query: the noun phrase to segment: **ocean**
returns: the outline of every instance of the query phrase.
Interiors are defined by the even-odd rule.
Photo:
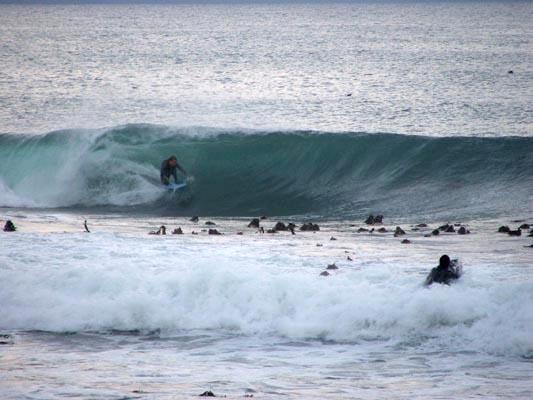
[[[0,398],[5,399],[188,399],[211,390],[217,397],[272,399],[455,399],[459,398],[532,399],[533,393],[533,5],[528,2],[370,1],[341,3],[169,4],[0,4],[0,224],[13,220],[17,232],[0,232]],[[187,189],[171,195],[159,183],[159,164],[173,153],[190,174]],[[423,281],[443,253],[460,260],[464,273],[455,284],[425,286]],[[296,224],[296,231],[272,230],[277,222]],[[520,237],[498,232],[501,225],[520,230]],[[265,233],[247,226],[252,218],[259,218]],[[383,215],[383,223],[365,224],[368,215]],[[321,227],[317,232],[299,230],[309,221]],[[148,235],[163,225],[167,235]],[[178,226],[184,234],[170,234]]]

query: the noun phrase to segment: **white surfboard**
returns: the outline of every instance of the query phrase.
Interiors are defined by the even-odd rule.
[[[174,193],[178,190],[182,189],[186,187],[187,187],[187,183],[183,182],[184,183],[172,183],[166,186],[167,190],[168,190]]]

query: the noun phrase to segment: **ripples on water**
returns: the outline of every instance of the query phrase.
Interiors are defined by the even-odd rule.
[[[0,83],[1,103],[0,112],[1,132],[44,132],[61,128],[98,127],[137,122],[225,127],[266,128],[460,135],[531,135],[532,114],[530,89],[533,77],[530,22],[533,18],[533,6],[527,2],[453,3],[417,4],[211,5],[171,5],[1,6],[0,23],[2,69]]]
[[[225,236],[189,235],[192,225],[181,219],[145,219],[128,214],[98,216],[84,208],[66,216],[56,210],[0,209],[0,217],[14,219],[21,232],[0,236],[0,333],[7,335],[0,346],[0,397],[4,399],[73,397],[107,399],[141,398],[172,399],[195,396],[209,389],[233,399],[253,394],[255,398],[463,398],[467,397],[529,399],[533,396],[532,352],[533,308],[529,238],[494,234],[496,227],[514,218],[531,218],[528,140],[499,139],[471,147],[465,160],[461,138],[443,142],[454,156],[459,172],[467,169],[470,182],[451,178],[451,197],[440,207],[431,191],[427,203],[400,201],[387,190],[360,202],[349,192],[351,216],[370,211],[380,200],[403,219],[386,223],[408,225],[426,221],[435,226],[439,215],[462,216],[473,234],[463,237],[453,234],[430,238],[408,230],[412,244],[404,245],[390,235],[355,234],[349,223],[324,223],[321,233],[259,236],[247,230],[241,238],[235,231],[245,229],[243,220],[216,220]],[[48,206],[149,203],[156,163],[168,146],[160,139],[179,125],[194,135],[196,126],[230,129],[246,134],[275,128],[293,135],[275,143],[297,140],[294,131],[422,134],[428,136],[532,136],[531,84],[533,77],[532,33],[533,6],[526,2],[465,3],[301,5],[108,5],[0,6],[0,133],[43,133],[62,128],[70,131],[31,139],[5,135],[0,176],[0,204],[19,207]],[[419,284],[443,251],[462,258],[466,273],[457,286],[426,289]],[[388,162],[375,184],[394,176],[391,185],[419,183],[418,172],[436,182],[445,168],[439,169],[432,154],[424,162],[432,168],[416,168],[407,176],[376,148],[377,155],[366,167],[379,160]],[[147,237],[146,232],[163,223],[185,227],[186,236]],[[115,171],[117,154],[121,154],[120,165],[136,171],[120,190],[107,173]],[[85,128],[117,127],[101,138],[105,143],[91,147],[94,134]],[[146,151],[120,136],[133,130],[146,142]],[[341,269],[325,280],[317,275],[331,261]],[[335,159],[339,174],[353,169],[355,155],[346,170],[341,157]],[[91,235],[78,233],[84,219],[89,212]],[[279,169],[311,180],[290,165]],[[426,143],[428,139],[408,136],[399,141]],[[386,134],[370,140],[398,141]],[[199,158],[192,145],[189,165]],[[333,145],[314,140],[321,151]],[[26,157],[38,165],[17,164]],[[349,146],[359,152],[361,138]],[[233,164],[227,164],[226,176],[232,176]],[[60,168],[71,163],[88,168]],[[57,139],[64,152],[50,145]],[[491,149],[486,159],[479,147]],[[217,177],[204,169],[204,179]],[[319,197],[328,204],[335,205],[326,195]],[[467,188],[453,201],[458,188]]]

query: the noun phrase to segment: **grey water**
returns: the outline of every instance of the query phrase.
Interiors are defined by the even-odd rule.
[[[68,128],[100,128],[129,123],[151,123],[176,126],[193,126],[396,133],[434,135],[532,135],[531,83],[533,79],[532,23],[533,8],[530,2],[390,2],[241,4],[109,5],[0,5],[0,132],[39,133]]]
[[[5,399],[95,398],[100,399],[190,399],[207,390],[229,398],[380,398],[403,399],[501,398],[530,399],[533,395],[533,254],[527,228],[519,238],[495,232],[500,225],[533,224],[533,106],[533,5],[529,2],[366,2],[334,3],[212,4],[0,4],[0,222],[13,219],[19,232],[0,232],[0,398]],[[196,177],[190,209],[169,212],[169,201],[157,183],[158,163],[175,151]],[[261,223],[268,229],[277,221],[319,220],[321,231],[262,235],[246,227],[249,217],[269,210],[278,213]],[[425,288],[421,282],[444,252],[461,259],[465,273],[456,285]],[[357,233],[365,215],[372,212],[385,213],[386,234]],[[443,233],[427,237],[431,230],[446,222],[463,224],[472,234]],[[185,235],[147,236],[147,232],[163,225],[183,228]],[[213,237],[205,233],[206,213],[224,235]],[[399,224],[407,231],[408,245],[391,234]],[[325,279],[318,274],[333,261],[340,268]],[[199,225],[189,221],[188,214],[202,211]],[[91,234],[80,232],[87,218]],[[415,230],[421,221],[430,227]]]

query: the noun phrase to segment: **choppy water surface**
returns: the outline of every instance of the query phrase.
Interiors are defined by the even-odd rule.
[[[390,398],[394,399],[533,398],[533,251],[529,227],[518,237],[495,233],[500,225],[533,224],[532,4],[528,2],[407,3],[378,4],[172,5],[0,6],[0,224],[13,219],[19,232],[0,234],[0,395],[2,399],[94,398],[99,399],[188,399],[208,390],[229,398]],[[185,193],[171,197],[158,183],[158,165],[174,152],[194,178]],[[465,275],[453,286],[422,287],[423,279],[444,252],[463,261]],[[320,222],[321,232],[262,234],[245,227],[251,216],[268,215],[264,227],[271,228],[277,220]],[[369,213],[385,214],[386,233],[356,232]],[[463,224],[472,234],[445,233],[424,237],[445,222]],[[146,233],[162,225],[183,227],[185,235],[150,236]],[[208,236],[206,218],[213,219],[224,236]],[[327,277],[318,276],[333,261],[340,268]],[[400,224],[408,235],[395,238],[391,232]],[[84,219],[88,220],[91,234],[81,233]],[[193,214],[201,215],[199,225],[188,221]],[[431,226],[417,231],[412,228],[423,221]]]
[[[0,132],[41,133],[63,128],[97,128],[128,123],[150,123],[185,126],[196,125],[225,127],[299,129],[336,131],[480,135],[529,135],[533,119],[531,105],[531,84],[533,77],[532,29],[533,7],[530,2],[451,2],[365,4],[227,5],[176,5],[0,6]]]
[[[40,398],[71,396],[107,398],[181,398],[196,395],[208,389],[236,398],[248,393],[260,398],[293,397],[374,398],[385,394],[393,398],[461,397],[468,396],[528,398],[533,394],[531,358],[533,354],[532,273],[530,238],[513,238],[493,232],[502,221],[466,224],[472,233],[464,237],[451,233],[429,238],[423,237],[431,228],[407,232],[412,244],[406,245],[390,234],[357,233],[349,222],[324,224],[320,233],[257,234],[242,220],[215,220],[223,236],[208,236],[203,225],[175,219],[135,219],[103,217],[90,220],[91,234],[79,233],[82,220],[68,216],[51,218],[35,213],[21,222],[21,233],[2,234],[3,251],[0,256],[2,333],[11,334],[10,343],[1,347],[4,397]],[[466,274],[453,286],[422,287],[425,276],[443,251],[462,260]],[[145,233],[163,223],[184,228],[184,236],[149,236]],[[333,261],[340,268],[327,278],[318,276]],[[407,228],[406,221],[389,222]],[[266,228],[275,221],[265,221]]]

